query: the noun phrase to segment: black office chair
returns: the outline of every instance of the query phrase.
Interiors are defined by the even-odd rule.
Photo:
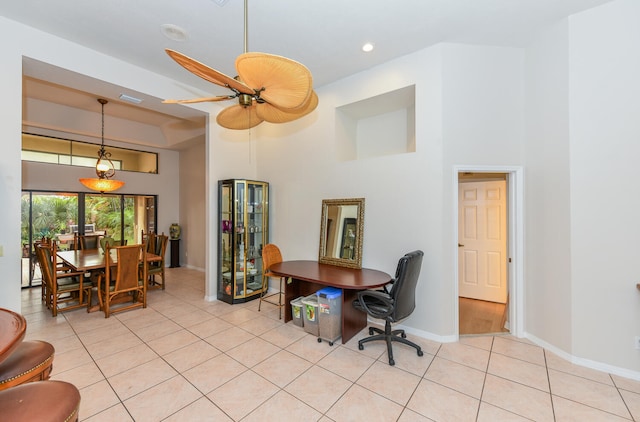
[[[366,290],[358,292],[358,300],[354,301],[353,305],[356,309],[366,312],[372,317],[385,320],[385,331],[369,326],[370,336],[359,341],[358,346],[360,350],[364,350],[364,344],[371,341],[382,340],[386,341],[387,345],[389,364],[393,366],[395,362],[393,358],[392,345],[393,340],[417,348],[417,356],[424,356],[421,347],[407,339],[404,330],[391,330],[391,324],[406,318],[415,310],[415,290],[420,271],[424,253],[418,250],[404,255],[399,261],[393,283],[389,292],[383,291]],[[374,336],[374,332],[379,333]]]

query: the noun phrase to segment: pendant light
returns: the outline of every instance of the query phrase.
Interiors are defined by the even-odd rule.
[[[114,180],[112,179],[115,174],[115,169],[113,163],[110,158],[112,154],[105,150],[104,143],[104,106],[108,101],[99,97],[98,101],[102,107],[102,126],[101,147],[98,153],[98,158],[95,169],[98,178],[80,178],[79,180],[83,185],[92,190],[102,193],[115,191],[124,185],[124,181]]]

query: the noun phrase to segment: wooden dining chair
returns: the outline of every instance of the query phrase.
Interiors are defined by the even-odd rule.
[[[79,250],[98,249],[99,247],[99,243],[100,235],[77,235],[78,242],[75,244],[79,244]]]
[[[282,309],[284,305],[283,301],[284,291],[284,277],[278,276],[268,270],[272,265],[283,261],[280,249],[274,244],[266,244],[262,250],[263,266],[263,284],[258,310],[260,311],[262,302],[266,302],[275,305],[279,308],[279,318],[282,319]],[[269,278],[278,278],[279,280],[278,290],[275,292],[269,293]],[[277,300],[273,297],[277,296]]]
[[[147,248],[147,251],[161,257],[161,260],[147,263],[147,270],[149,281],[149,287],[154,288],[160,288],[165,291],[165,255],[168,242],[168,237],[163,233],[160,235],[155,235],[152,249]],[[156,276],[160,277],[161,281],[156,280]]]
[[[97,285],[99,303],[107,318],[113,313],[127,310],[139,307],[146,308],[147,278],[147,266],[139,264],[146,261],[146,250],[143,244],[127,245],[112,248],[108,247],[105,251],[105,272],[99,275]],[[128,302],[130,298],[131,303],[122,306],[112,307],[116,303]],[[116,262],[114,265],[111,255],[112,250],[116,250]]]
[[[43,277],[43,282],[46,283],[46,295],[45,302],[47,306],[52,312],[52,316],[57,316],[58,312],[79,308],[88,305],[84,298],[81,299],[81,293],[85,294],[85,298],[90,296],[92,285],[91,280],[83,280],[84,273],[71,271],[65,267],[58,266],[57,257],[57,250],[56,241],[46,244],[40,244],[36,246],[36,252]]]

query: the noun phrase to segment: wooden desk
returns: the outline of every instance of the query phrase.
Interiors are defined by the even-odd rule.
[[[324,287],[330,286],[342,289],[342,321],[341,328],[343,344],[347,342],[360,331],[367,326],[367,314],[357,310],[352,306],[352,302],[357,299],[357,292],[363,290],[384,286],[392,280],[391,276],[383,272],[370,269],[355,269],[322,264],[315,261],[287,261],[270,266],[270,269],[275,275],[292,278],[292,284],[286,284],[285,293],[285,322],[291,321],[292,317],[290,302],[298,297],[310,295]]]
[[[4,361],[20,344],[25,336],[27,323],[24,317],[17,313],[7,309],[0,308],[0,362]]]

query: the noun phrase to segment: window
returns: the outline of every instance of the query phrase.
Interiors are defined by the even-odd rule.
[[[22,198],[22,225],[21,244],[23,252],[22,286],[27,287],[40,284],[41,278],[39,270],[35,263],[34,242],[44,237],[56,240],[59,249],[68,249],[74,242],[74,233],[106,235],[118,240],[123,239],[129,244],[142,243],[142,230],[146,232],[155,231],[157,217],[156,212],[157,197],[153,195],[123,195],[111,194],[97,195],[86,193],[23,191]]]
[[[91,143],[76,141],[26,133],[22,133],[22,161],[28,161],[85,167],[95,167],[98,155],[99,145]],[[110,146],[105,146],[106,151],[112,154],[111,159],[116,170],[150,173],[158,174],[158,154],[154,153]]]

